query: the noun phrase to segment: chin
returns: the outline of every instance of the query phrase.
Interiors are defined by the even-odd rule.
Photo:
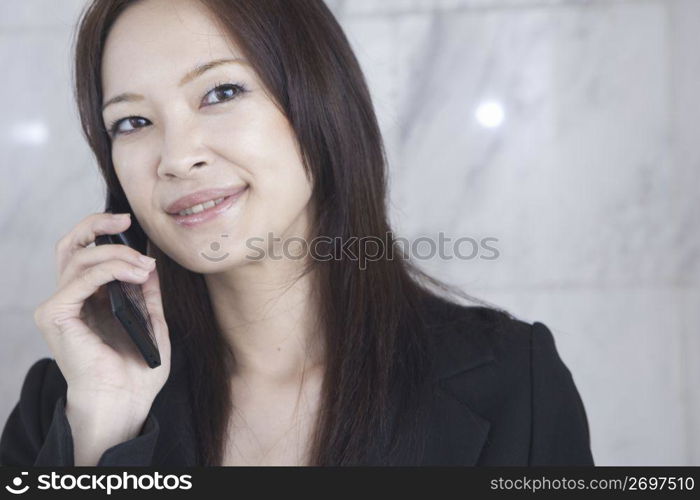
[[[217,253],[211,252],[202,252],[190,260],[186,267],[193,272],[204,274],[212,274],[225,272],[228,270],[240,267],[246,264],[244,260],[239,257],[228,252],[221,252]]]

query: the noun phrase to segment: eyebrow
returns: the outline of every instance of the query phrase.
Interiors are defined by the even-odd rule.
[[[201,64],[197,66],[184,75],[177,86],[181,87],[200,76],[207,71],[222,65],[231,63],[248,65],[248,62],[242,58],[224,58]],[[102,107],[102,113],[110,105],[122,102],[131,102],[140,101],[144,99],[143,95],[127,92],[115,96],[106,101]]]

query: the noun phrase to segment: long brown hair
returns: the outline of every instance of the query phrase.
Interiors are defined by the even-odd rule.
[[[387,186],[385,151],[366,81],[341,27],[322,0],[198,0],[214,14],[222,29],[234,40],[289,121],[297,137],[307,174],[313,183],[312,235],[341,239],[375,237],[384,240],[391,231],[385,206]],[[325,369],[320,408],[310,450],[310,465],[346,465],[363,463],[368,443],[409,415],[410,400],[426,378],[430,364],[425,321],[426,302],[445,292],[486,304],[423,273],[402,255],[391,235],[388,246],[395,251],[392,259],[387,251],[381,259],[369,261],[364,270],[352,259],[310,260],[304,272],[312,272],[321,312],[319,319],[326,344]],[[220,465],[232,403],[230,376],[235,361],[216,323],[203,275],[184,269],[151,243],[152,253],[157,259],[166,317],[172,341],[182,342],[188,359],[188,378],[200,465]],[[101,60],[108,31],[125,8],[141,0],[94,0],[82,11],[75,42],[75,95],[84,134],[96,158],[114,209],[132,212],[116,176],[111,159],[111,143],[102,120]]]

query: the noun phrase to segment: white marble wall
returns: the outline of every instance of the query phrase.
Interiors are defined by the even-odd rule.
[[[700,465],[700,240],[699,221],[700,151],[694,140],[700,108],[700,1],[690,0],[327,0],[345,29],[370,83],[390,159],[392,219],[399,234],[410,239],[444,232],[447,237],[497,237],[498,260],[429,260],[420,262],[436,275],[529,321],[542,321],[552,329],[562,357],[573,373],[589,414],[594,458],[599,465]],[[75,16],[85,0],[3,0],[0,4],[0,61],[7,70],[0,84],[0,150],[4,181],[0,185],[2,272],[0,319],[5,337],[0,362],[4,382],[0,388],[0,420],[4,420],[18,396],[22,378],[32,361],[49,353],[32,320],[32,310],[54,288],[53,246],[56,240],[86,213],[101,210],[102,196],[94,164],[81,137],[70,93],[70,38]],[[478,106],[488,100],[500,102],[505,115],[500,127],[486,128],[474,117]]]

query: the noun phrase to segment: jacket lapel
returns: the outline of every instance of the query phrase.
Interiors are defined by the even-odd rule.
[[[469,406],[448,389],[438,383],[435,387],[430,416],[427,422],[425,430],[427,437],[426,448],[420,465],[475,465],[479,457],[490,428],[489,422],[471,410]]]
[[[436,331],[434,356],[435,364],[433,383],[434,395],[426,429],[428,440],[422,465],[476,465],[490,428],[490,422],[478,414],[470,407],[466,395],[476,369],[494,361],[495,357],[492,347],[479,330],[463,326],[459,328],[449,328]]]

